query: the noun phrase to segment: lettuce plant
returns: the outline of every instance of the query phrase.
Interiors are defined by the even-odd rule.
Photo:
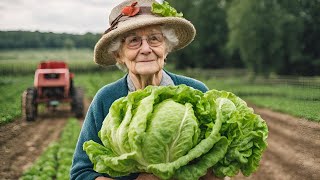
[[[258,115],[254,114],[253,109],[248,107],[244,101],[232,93],[224,91],[211,90],[205,93],[184,85],[175,86],[157,87],[150,86],[144,89],[131,93],[127,96],[119,99],[113,103],[108,114],[103,123],[99,136],[103,144],[102,145],[91,140],[84,143],[83,148],[94,165],[94,170],[101,173],[106,173],[114,177],[126,175],[136,172],[146,172],[154,174],[162,179],[188,179],[193,180],[205,175],[208,169],[212,170],[217,177],[234,176],[241,171],[243,175],[248,176],[257,170],[263,152],[267,146],[268,129],[264,120]]]

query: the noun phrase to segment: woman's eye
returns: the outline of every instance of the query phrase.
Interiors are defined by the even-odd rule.
[[[133,42],[138,42],[138,38],[136,37],[132,37],[130,40],[130,42],[135,43]]]
[[[157,36],[153,35],[149,37],[149,40],[154,41],[158,41],[158,40]]]

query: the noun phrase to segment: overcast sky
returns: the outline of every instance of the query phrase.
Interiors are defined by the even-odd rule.
[[[109,14],[112,8],[124,0],[0,0],[0,31],[17,30],[37,31],[48,32],[56,32],[61,33],[63,32],[77,34],[83,34],[87,32],[100,33],[104,32],[109,26],[108,24]],[[162,2],[164,0],[157,0],[158,2]]]
[[[51,32],[56,32],[61,33],[61,32],[81,34],[88,32],[101,33],[108,28],[108,17],[110,12],[113,7],[124,0],[0,0],[0,31],[13,30],[21,30]]]

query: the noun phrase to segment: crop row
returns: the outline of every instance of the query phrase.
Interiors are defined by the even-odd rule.
[[[33,75],[28,75],[30,76],[19,76],[15,77],[11,76],[0,76],[0,125],[11,121],[16,118],[21,116],[21,100],[22,92],[28,87],[32,85],[33,79]]]
[[[18,60],[20,61],[0,61],[0,75],[23,75],[30,74],[34,73],[37,68],[38,64],[42,61],[41,60],[37,61],[28,61],[28,62]],[[68,63],[68,67],[70,68],[72,72],[90,72],[101,71],[105,69],[93,63],[94,62],[88,61],[64,61]]]
[[[26,170],[21,177],[20,180],[29,180],[44,179],[48,180],[52,179],[63,180],[69,180],[70,168],[72,163],[72,159],[78,136],[80,132],[80,123],[76,119],[70,118],[68,121],[62,132],[61,136],[58,142],[52,142],[48,147],[29,169]]]
[[[74,49],[70,50],[58,49],[38,49],[36,50],[32,49],[27,50],[8,50],[0,51],[0,75],[7,75],[5,76],[12,75],[33,74],[39,62],[46,60],[54,60],[63,61],[68,63],[70,69],[74,72],[89,72],[102,70],[105,69],[100,67],[93,62],[93,51],[90,49]]]

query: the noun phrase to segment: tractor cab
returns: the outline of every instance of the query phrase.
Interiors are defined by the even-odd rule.
[[[55,108],[61,103],[70,103],[71,107],[71,110],[75,113],[76,117],[83,117],[83,90],[80,88],[74,88],[73,82],[74,74],[70,72],[68,65],[62,61],[54,61],[50,60],[48,61],[44,61],[39,63],[35,72],[34,79],[34,86],[28,89],[23,93],[22,106],[23,114],[26,118],[26,120],[30,121],[35,119],[37,115],[37,111],[38,104],[44,103],[48,108],[51,107]]]
[[[73,85],[72,84],[73,74],[69,72],[69,70],[68,66],[65,62],[59,61],[49,61],[45,62],[42,62],[39,64],[34,77],[34,87],[37,89],[39,97],[41,97],[40,101],[56,100],[63,99],[67,100],[69,96],[69,93],[71,93],[70,89]]]

